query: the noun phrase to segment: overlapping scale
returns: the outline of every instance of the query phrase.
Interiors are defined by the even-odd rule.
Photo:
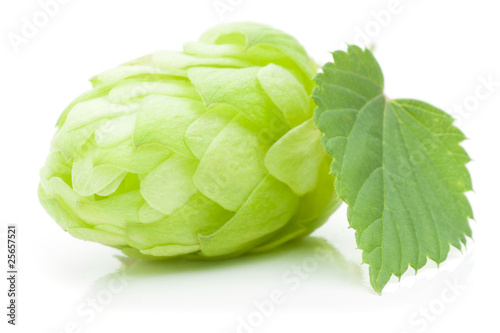
[[[251,251],[265,251],[294,238],[305,236],[325,222],[338,203],[328,166],[331,162],[320,147],[320,136],[311,119],[314,106],[310,98],[316,66],[294,38],[261,24],[223,24],[208,31],[196,42],[185,43],[183,52],[159,51],[104,72],[91,79],[94,89],[78,97],[61,115],[46,166],[41,170],[40,199],[45,209],[64,229],[77,238],[98,242],[121,249],[127,255],[149,259],[181,256],[200,258],[225,258]]]

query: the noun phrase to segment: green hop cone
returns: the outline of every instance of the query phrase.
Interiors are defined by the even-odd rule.
[[[107,71],[93,78],[93,89],[77,98],[61,115],[45,166],[41,171],[39,194],[42,205],[63,229],[75,237],[118,248],[130,256],[152,258],[184,256],[192,258],[221,258],[235,256],[246,252],[267,250],[294,238],[306,236],[324,223],[340,203],[335,193],[333,176],[329,174],[330,157],[325,154],[320,142],[321,134],[315,127],[312,117],[315,106],[310,97],[317,68],[297,41],[283,32],[259,24],[239,23],[218,26],[206,32],[198,42],[185,43],[183,53],[160,51]]]

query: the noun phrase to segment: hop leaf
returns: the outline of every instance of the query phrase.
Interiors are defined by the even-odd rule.
[[[349,46],[348,52],[333,52],[334,62],[325,64],[322,74],[316,76],[318,87],[314,88],[313,97],[317,105],[314,116],[317,126],[324,134],[322,141],[324,148],[332,157],[331,171],[336,178],[335,186],[340,198],[348,204],[348,219],[351,227],[355,229],[358,247],[363,250],[363,261],[369,265],[371,286],[380,293],[393,274],[399,278],[410,266],[416,270],[424,266],[428,257],[438,263],[445,261],[451,245],[459,249],[471,235],[468,219],[473,217],[471,208],[464,193],[472,189],[470,176],[465,166],[470,158],[459,144],[466,137],[452,124],[453,119],[443,111],[423,102],[405,99],[389,100],[383,94],[384,79],[380,67],[369,50],[362,50],[355,46]]]

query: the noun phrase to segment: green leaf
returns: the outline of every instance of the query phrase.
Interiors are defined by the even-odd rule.
[[[349,225],[356,230],[356,239],[358,246],[363,252],[363,262],[369,264],[371,286],[380,293],[392,275],[400,277],[410,266],[416,270],[424,266],[428,258],[439,264],[445,260],[451,245],[459,249],[467,242],[465,236],[472,237],[468,218],[473,218],[471,207],[464,193],[472,189],[470,176],[465,166],[470,159],[459,143],[466,138],[453,124],[453,118],[444,112],[426,103],[413,100],[388,100],[383,93],[384,80],[380,67],[370,51],[350,45],[347,52],[333,52],[334,62],[325,64],[322,74],[316,76],[317,87],[313,90],[313,97],[317,105],[314,116],[318,128],[323,132],[322,143],[325,149],[334,158],[330,169],[336,179],[335,186],[340,198],[347,202]]]

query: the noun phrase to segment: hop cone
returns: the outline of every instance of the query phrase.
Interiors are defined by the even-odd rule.
[[[180,256],[199,258],[220,258],[269,249],[294,238],[306,236],[326,221],[338,203],[329,169],[330,161],[320,145],[320,132],[315,128],[312,116],[314,105],[310,98],[316,67],[296,40],[283,32],[262,25],[241,23],[217,26],[204,34],[198,42],[186,43],[182,53],[160,51],[104,72],[92,79],[93,89],[77,98],[61,115],[45,166],[41,171],[39,194],[42,205],[63,229],[75,237],[119,248],[127,255],[148,258],[160,258]]]

